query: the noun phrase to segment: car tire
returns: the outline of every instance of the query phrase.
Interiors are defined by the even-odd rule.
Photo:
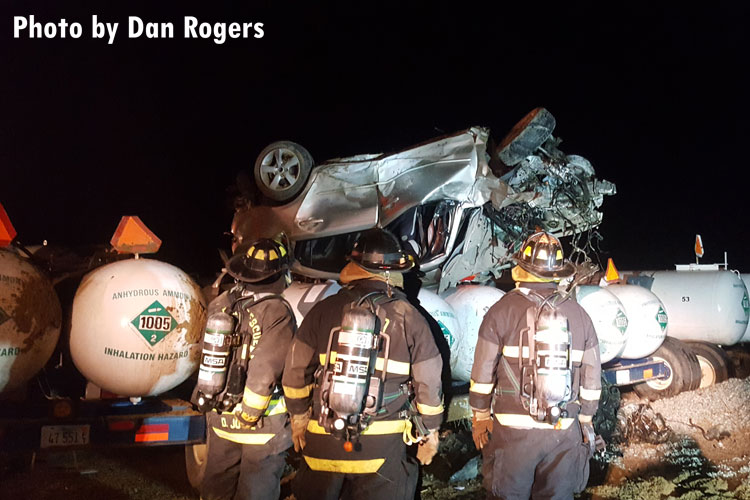
[[[187,477],[189,482],[194,489],[199,490],[205,474],[207,459],[207,444],[190,444],[185,446],[185,461]]]
[[[555,118],[549,111],[539,106],[530,112],[520,120],[502,140],[497,147],[497,155],[504,164],[510,167],[515,165],[531,154],[551,136],[556,124]]]
[[[701,367],[700,388],[707,387],[727,380],[729,376],[731,361],[725,351],[719,346],[705,342],[695,341],[693,342],[686,342],[687,346],[696,356]]]
[[[727,348],[726,352],[731,363],[730,368],[730,376],[733,377],[743,379],[750,376],[750,353],[746,344],[739,344]]]
[[[667,364],[671,372],[670,378],[663,380],[652,380],[639,383],[633,386],[634,392],[644,399],[655,400],[675,396],[680,393],[689,390],[696,385],[696,377],[700,383],[700,376],[695,374],[700,372],[700,366],[696,357],[685,344],[675,339],[667,337],[659,348],[649,357],[662,361]]]
[[[298,195],[305,185],[314,164],[312,156],[303,146],[290,141],[277,141],[269,145],[261,151],[256,160],[254,168],[254,179],[256,186],[265,197],[278,202],[288,202]]]

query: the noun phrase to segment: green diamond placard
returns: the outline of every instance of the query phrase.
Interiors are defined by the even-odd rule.
[[[614,320],[614,325],[620,332],[624,334],[627,329],[628,325],[628,320],[626,314],[622,310],[618,308],[618,311]]]
[[[747,317],[750,313],[750,301],[746,293],[743,294],[742,305],[745,315]]]
[[[159,342],[176,327],[177,322],[165,308],[156,300],[130,322],[152,347]]]
[[[453,347],[453,346],[455,342],[455,338],[451,333],[450,331],[441,321],[437,320],[437,322],[441,330],[444,337],[448,343],[449,347]]]
[[[660,326],[662,331],[665,331],[668,321],[667,315],[665,311],[662,306],[659,306],[659,308],[656,315],[656,319]]]
[[[10,317],[1,307],[0,309],[0,324],[2,324],[7,321]]]

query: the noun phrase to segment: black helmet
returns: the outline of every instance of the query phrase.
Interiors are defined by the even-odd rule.
[[[366,269],[374,271],[405,271],[413,267],[414,261],[404,253],[399,242],[393,234],[383,229],[376,228],[361,232],[347,258]]]
[[[513,257],[517,264],[526,271],[536,276],[544,278],[565,278],[571,276],[575,270],[574,266],[568,261],[564,260],[562,246],[559,240],[551,234],[544,232],[537,232],[528,237],[524,242],[520,249]]]
[[[288,253],[284,245],[273,240],[264,238],[247,245],[243,245],[237,248],[237,252],[226,264],[227,273],[237,280],[252,283],[258,282],[286,270],[289,262]]]

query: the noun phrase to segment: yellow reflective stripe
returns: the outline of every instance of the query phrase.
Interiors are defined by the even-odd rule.
[[[223,430],[216,427],[212,427],[213,431],[221,438],[234,442],[242,444],[260,445],[264,445],[276,435],[272,433],[265,434],[255,433],[231,433]]]
[[[504,346],[502,352],[503,355],[507,357],[518,358],[519,356],[519,346]],[[529,351],[528,346],[523,346],[523,357],[528,359],[529,355]]]
[[[296,388],[285,386],[283,386],[283,389],[285,396],[295,399],[300,399],[308,397],[313,387],[313,384],[311,384],[301,388]]]
[[[573,362],[582,362],[584,352],[585,351],[572,349],[571,352],[571,358]]]
[[[399,375],[409,375],[411,370],[411,364],[407,362],[402,362],[389,359],[387,367],[387,373]],[[376,370],[382,371],[384,363],[384,358],[378,357],[376,360]],[[329,363],[334,364],[337,358],[337,353],[332,350],[330,357]],[[325,353],[319,355],[320,364],[323,365],[325,362]]]
[[[287,413],[287,408],[285,404],[285,400],[282,396],[277,399],[271,400],[269,406],[263,416],[271,416],[279,414]]]
[[[330,356],[329,363],[333,365],[336,361],[337,356],[337,352],[335,351],[331,351]],[[325,353],[319,355],[320,364],[323,365],[325,362],[325,357],[326,357]]]
[[[442,403],[437,406],[433,406],[425,404],[417,403],[417,410],[423,415],[428,415],[428,416],[441,414],[444,410]]]
[[[264,410],[266,408],[271,398],[271,395],[264,396],[256,393],[246,387],[244,391],[243,398],[243,404],[251,408]]]
[[[589,415],[579,414],[578,417],[579,421],[583,423],[591,423],[592,421],[593,416]]]
[[[580,398],[590,401],[599,401],[601,394],[601,389],[588,389],[581,387],[579,392]]]
[[[403,433],[409,424],[409,420],[387,420],[383,421],[379,421],[371,422],[367,428],[360,434],[364,435],[379,435]],[[307,431],[313,434],[328,434],[323,427],[319,425],[317,421],[309,420],[307,427]]]
[[[304,456],[305,461],[312,470],[351,474],[368,473],[374,473],[378,471],[385,461],[384,458],[365,460],[337,460],[323,459]]]
[[[406,362],[395,361],[390,359],[389,358],[387,366],[387,373],[395,374],[400,375],[410,375],[411,364]],[[376,361],[376,370],[382,371],[384,363],[384,358],[378,357]]]
[[[545,429],[566,429],[571,426],[575,419],[573,418],[561,418],[555,426],[544,422],[539,422],[529,415],[515,414],[504,414],[496,413],[495,416],[500,424],[504,426],[524,428]]]
[[[492,393],[494,387],[494,383],[478,383],[471,379],[470,382],[470,391],[479,394],[488,395]]]

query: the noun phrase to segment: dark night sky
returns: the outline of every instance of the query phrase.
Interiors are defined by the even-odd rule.
[[[748,132],[748,7],[712,2],[709,9],[693,10],[606,3],[606,9],[573,2],[571,6],[488,9],[475,2],[453,2],[449,8],[428,1],[411,7],[352,7],[352,3],[296,6],[288,2],[251,2],[253,7],[238,7],[229,2],[158,2],[118,2],[116,9],[97,3],[13,1],[0,6],[0,198],[24,243],[52,242],[72,245],[108,242],[122,214],[137,214],[164,242],[158,257],[188,270],[219,268],[217,249],[232,217],[227,191],[239,170],[250,170],[260,149],[274,140],[289,139],[301,143],[319,160],[358,153],[388,151],[472,125],[488,125],[499,138],[532,107],[545,106],[556,116],[563,151],[588,157],[601,177],[617,183],[618,195],[605,199],[602,248],[622,269],[665,268],[694,260],[692,246],[695,233],[702,233],[707,252],[704,262],[720,261],[727,250],[731,266],[750,273],[747,230],[746,139]],[[202,21],[264,22],[263,39],[229,40],[224,44],[182,38],[182,18],[189,14]],[[76,20],[84,26],[82,39],[12,39],[13,16],[34,14],[38,21]],[[175,23],[175,40],[128,39],[125,32],[128,15]],[[121,24],[114,45],[90,38],[90,15]]]

